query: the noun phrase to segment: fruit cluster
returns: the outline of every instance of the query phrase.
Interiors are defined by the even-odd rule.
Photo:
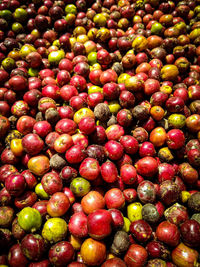
[[[14,267],[80,267],[89,266],[118,267],[188,267],[199,266],[200,246],[200,21],[200,0],[14,0],[1,0],[0,6],[0,265]]]

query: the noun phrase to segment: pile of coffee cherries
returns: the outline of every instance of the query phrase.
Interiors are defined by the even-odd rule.
[[[80,267],[91,266],[114,267],[198,267],[200,263],[200,0],[0,0],[0,267]]]

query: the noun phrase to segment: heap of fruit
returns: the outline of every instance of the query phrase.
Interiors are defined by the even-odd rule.
[[[15,267],[66,267],[92,266],[113,267],[154,267],[190,267],[199,266],[200,246],[200,0],[49,0],[1,0],[0,5],[0,186],[0,265]]]

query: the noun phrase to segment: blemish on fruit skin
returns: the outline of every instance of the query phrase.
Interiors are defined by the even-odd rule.
[[[126,256],[130,259],[131,259],[132,262],[136,262],[137,261],[133,258],[129,256]]]

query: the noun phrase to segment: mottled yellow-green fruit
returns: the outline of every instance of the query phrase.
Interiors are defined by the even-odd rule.
[[[178,23],[173,26],[180,31],[180,35],[182,32],[183,34],[187,31],[186,30],[187,25],[182,21]]]
[[[60,43],[58,39],[57,39],[55,40],[54,40],[52,45],[54,46],[58,46],[56,47],[60,48]]]
[[[152,25],[151,29],[151,33],[154,34],[158,34],[162,31],[163,27],[161,23],[156,22]]]
[[[88,41],[84,42],[84,46],[86,50],[86,54],[88,54],[92,52],[96,52],[97,50],[97,48],[95,42],[94,42],[90,40],[89,41],[89,37],[88,37]]]
[[[130,221],[127,217],[123,217],[124,221],[124,226],[123,224],[122,230],[128,233],[130,229],[131,222]]]
[[[137,52],[140,52],[145,50],[145,48],[146,50],[148,46],[148,42],[147,39],[143,36],[142,35],[137,37],[133,40],[132,45],[133,49]]]
[[[13,16],[13,15],[11,11],[7,9],[3,9],[5,10],[0,10],[0,18],[2,18],[6,20],[7,21],[11,21]]]
[[[132,204],[128,205],[127,210],[127,214],[128,218],[131,222],[142,219],[142,204],[138,202],[133,202],[135,203],[130,203]]]
[[[14,22],[12,25],[12,30],[16,33],[22,32],[23,31],[23,27],[21,23],[17,22]]]
[[[125,80],[124,85],[125,83],[125,87],[128,91],[132,91],[135,92],[140,91],[142,87],[144,82],[136,77],[137,76],[133,76],[129,77]]]
[[[83,197],[85,195],[89,192],[91,187],[90,182],[85,179],[81,177],[76,177],[78,178],[73,179],[71,183],[70,182],[70,187],[71,191],[75,194],[75,196],[79,197]]]
[[[48,199],[49,197],[49,196],[44,189],[41,183],[38,183],[35,188],[35,192],[39,198],[44,199]]]
[[[48,56],[48,60],[51,64],[55,65],[59,65],[58,64],[62,58],[63,59],[65,56],[65,52],[62,50],[58,50],[56,51],[52,51]]]
[[[127,51],[126,54],[126,55],[129,54],[134,54],[134,50],[132,49],[131,49]]]
[[[17,130],[11,130],[6,137],[5,140],[6,145],[9,146],[13,138],[14,139],[21,139],[23,135]]]
[[[107,28],[103,27],[99,29],[96,36],[97,40],[102,41],[100,42],[104,42],[108,41],[109,37],[110,39],[110,32]]]
[[[33,52],[37,51],[36,50],[33,46],[29,44],[26,44],[22,46],[20,50],[19,54],[22,59],[26,59],[25,58],[29,53]]]
[[[106,26],[107,19],[106,18],[106,17],[102,14],[99,13],[95,15],[93,19],[93,21],[97,26],[102,27]]]
[[[93,40],[94,41],[96,37],[98,30],[97,28],[92,28],[88,31],[87,35],[89,39],[89,40]]]
[[[200,13],[200,5],[197,5],[194,10],[195,15],[196,14]]]
[[[90,65],[92,65],[96,63],[97,63],[97,52],[90,52],[88,55],[88,61]]]
[[[29,76],[34,77],[38,76],[39,70],[34,68],[29,68],[28,71]]]
[[[118,101],[112,101],[108,103],[109,108],[111,113],[117,114],[117,113],[121,108],[120,103],[119,105]]]
[[[42,230],[42,234],[43,238],[50,242],[51,243],[55,243],[62,240],[66,237],[67,233],[67,224],[65,220],[61,218],[49,218],[44,225]]]
[[[36,29],[34,29],[31,31],[31,35],[32,35],[36,38],[40,38],[41,37],[41,33]]]
[[[75,38],[79,35],[82,35],[87,33],[85,28],[82,26],[77,26],[73,31],[73,35]]]
[[[65,17],[65,19],[67,22],[69,26],[75,25],[74,24],[74,23],[76,19],[76,15],[71,13],[68,13]]]
[[[13,58],[9,57],[6,58],[2,61],[1,66],[7,71],[11,71],[15,66],[15,60]]]
[[[192,195],[187,191],[182,191],[181,194],[181,199],[183,203],[186,203],[190,197]]]
[[[22,8],[17,8],[13,14],[13,16],[15,20],[15,21],[19,22],[23,22],[26,21],[26,20],[28,16],[28,14],[26,10]]]
[[[173,114],[168,117],[168,122],[169,126],[173,128],[177,128],[180,129],[184,127],[186,122],[186,117],[184,115],[180,114]]]
[[[88,36],[84,34],[80,34],[82,35],[78,35],[77,38],[77,42],[78,42],[83,44],[89,40]]]
[[[163,85],[160,87],[160,91],[165,93],[169,95],[172,93],[172,87],[168,85]]]
[[[25,207],[19,212],[18,217],[18,222],[21,228],[26,231],[29,232],[34,232],[40,229],[42,222],[42,218],[40,212],[36,209],[29,207]]]
[[[177,77],[179,73],[179,72],[178,68],[174,65],[170,64],[163,66],[161,70],[161,78],[164,80],[174,81]]]
[[[159,159],[160,159],[165,162],[169,162],[174,159],[174,157],[169,148],[168,147],[164,147],[160,149],[158,153],[158,155]]]
[[[91,109],[87,108],[83,108],[79,109],[74,115],[74,119],[73,117],[74,122],[78,124],[81,120],[83,118],[90,117],[94,119],[95,119],[95,117],[94,113]]]
[[[90,67],[90,71],[99,69],[100,71],[101,69],[101,65],[98,63],[96,63],[91,66]],[[102,90],[103,92],[103,89]]]
[[[72,14],[76,15],[77,14],[77,10],[76,6],[72,4],[68,4],[65,8],[65,13],[68,14]]]
[[[71,37],[70,36],[69,41],[72,48],[76,42],[77,42],[76,37]]]
[[[192,41],[193,40],[200,36],[200,28],[198,28],[194,29],[194,30],[190,32],[189,37]]]
[[[120,74],[120,76],[118,78],[118,84],[123,83],[125,83],[126,79],[130,78],[131,76],[130,75],[126,73],[124,73]]]
[[[88,94],[90,94],[94,93],[99,92],[103,93],[103,89],[101,87],[97,86],[94,85],[94,86],[89,87],[88,92]]]

